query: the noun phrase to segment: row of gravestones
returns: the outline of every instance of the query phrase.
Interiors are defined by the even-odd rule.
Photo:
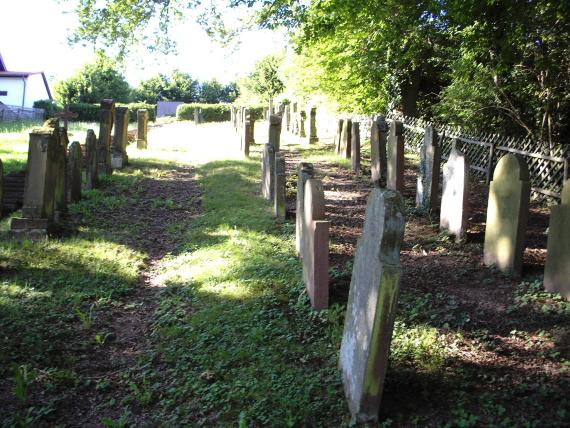
[[[308,116],[306,110],[300,108],[299,104],[296,102],[290,103],[292,104],[283,105],[282,109],[282,113],[285,123],[285,130],[295,136],[302,140],[304,140],[310,144],[319,142],[319,139],[317,133],[317,125],[316,123],[317,111],[316,107],[310,107]],[[306,122],[308,119],[308,135],[306,129]]]
[[[91,128],[87,132],[85,147],[85,163],[81,146],[76,140],[70,146],[66,127],[59,126],[59,119],[51,119],[45,122],[43,127],[33,129],[30,135],[22,211],[22,217],[11,219],[10,232],[15,238],[43,239],[57,227],[67,209],[67,203],[79,201],[81,197],[82,181],[82,169],[85,164],[86,178],[85,187],[92,190],[98,183],[99,177],[112,174],[113,169],[123,168],[128,162],[127,151],[129,110],[124,107],[115,107],[113,100],[102,100],[101,105],[99,139]],[[137,113],[138,124],[137,129],[137,147],[144,150],[147,146],[148,111],[141,108]],[[115,132],[112,139],[111,134],[114,125]]]
[[[530,196],[530,187],[528,166],[522,158],[513,154],[508,154],[501,159],[496,166],[489,192],[484,248],[484,262],[488,265],[495,265],[502,271],[517,276],[521,275]],[[458,242],[463,238],[467,228],[469,201],[469,162],[456,141],[448,159],[443,168],[443,181],[440,210],[440,229],[454,236]],[[393,121],[388,125],[383,117],[377,117],[371,125],[371,180],[376,184],[402,192],[404,183],[404,147],[403,122]],[[552,208],[547,249],[544,283],[547,290],[559,293],[570,300],[570,229],[567,225],[570,184],[567,180],[564,186],[561,205]],[[435,212],[438,206],[441,157],[441,142],[432,126],[426,126],[420,154],[420,165],[416,187],[416,207]],[[338,128],[335,144],[336,152],[351,160],[355,172],[360,170],[360,140],[359,123],[346,118],[338,121]]]
[[[246,107],[237,107],[232,105],[230,109],[231,116],[230,117],[230,121],[239,138],[238,139],[240,146],[240,151],[244,156],[249,157],[250,147],[254,142],[254,134],[255,120]]]

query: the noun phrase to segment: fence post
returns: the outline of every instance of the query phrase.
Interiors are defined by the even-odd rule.
[[[493,170],[493,166],[495,147],[496,143],[492,140],[490,147],[489,153],[487,170],[486,177],[486,184],[489,185],[492,177]]]

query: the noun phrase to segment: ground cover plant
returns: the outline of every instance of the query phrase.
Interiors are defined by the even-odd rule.
[[[350,426],[337,365],[354,250],[363,222],[364,208],[369,187],[366,158],[360,175],[351,172],[347,161],[332,153],[332,146],[302,147],[282,136],[287,162],[287,196],[290,209],[294,204],[297,160],[314,162],[325,188],[327,218],[331,220],[330,266],[331,308],[317,313],[310,309],[301,279],[301,265],[294,253],[294,220],[276,223],[269,203],[260,198],[260,144],[253,145],[250,160],[239,157],[239,144],[229,125],[173,122],[152,129],[147,152],[129,148],[130,166],[103,181],[102,187],[84,193],[84,200],[69,207],[68,227],[61,237],[40,243],[14,243],[6,238],[7,220],[3,220],[0,247],[0,418],[5,426],[301,426]],[[481,264],[481,212],[475,210],[466,242],[457,244],[437,231],[436,219],[413,207],[417,155],[406,156],[407,227],[402,254],[404,274],[379,426],[565,426],[568,417],[570,304],[542,290],[540,263],[544,263],[543,206],[533,205],[524,277],[516,281]],[[267,134],[266,123],[256,122],[256,141],[263,141]],[[484,210],[484,188],[477,189],[474,204]]]

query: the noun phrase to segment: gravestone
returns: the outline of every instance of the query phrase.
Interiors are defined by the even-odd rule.
[[[97,138],[93,130],[89,129],[87,132],[85,145],[86,151],[86,188],[90,190],[96,187],[98,183],[97,158]]]
[[[113,100],[109,99],[104,99],[101,103],[99,139],[98,138],[97,149],[98,175],[101,176],[112,174],[111,158],[111,132],[113,127],[115,112],[115,104]]]
[[[353,171],[358,172],[360,171],[361,164],[360,143],[360,127],[358,122],[352,122],[351,139],[351,164]]]
[[[67,154],[69,142],[67,134],[67,129],[59,127],[59,121],[57,120],[48,120],[44,126],[48,126],[54,129],[58,137],[58,144],[55,151],[56,157],[56,167],[55,194],[54,217],[54,222],[60,222],[62,216],[67,210]]]
[[[558,293],[568,300],[570,300],[570,179],[565,181],[561,194],[561,205],[551,207],[549,230],[548,234],[547,253],[544,276],[544,286],[547,291]]]
[[[400,264],[400,250],[404,234],[405,221],[404,214],[405,210],[404,201],[400,193],[392,190],[373,188],[368,199],[364,226],[362,234],[358,240],[349,294],[340,354],[340,364],[346,397],[353,421],[359,422],[376,421],[382,397],[384,378],[385,378],[402,271]]]
[[[376,186],[385,187],[387,180],[387,158],[386,151],[388,131],[388,125],[383,116],[379,116],[373,120],[371,128],[371,180]]]
[[[298,135],[299,131],[299,118],[298,103],[294,101],[292,111],[292,132],[294,135]]]
[[[330,222],[325,220],[325,212],[324,193],[321,180],[309,179],[305,182],[304,196],[302,251],[303,273],[304,282],[313,308],[317,310],[328,308],[329,290],[328,263],[329,230]]]
[[[344,120],[342,119],[338,119],[337,126],[334,143],[335,145],[335,152],[338,154],[342,153],[341,152],[341,141],[342,131],[344,124]]]
[[[463,238],[466,231],[469,207],[469,162],[463,153],[459,149],[454,147],[451,151],[448,160],[445,164],[443,170],[443,188],[440,215],[440,230],[447,232],[455,237],[457,243]]]
[[[78,117],[78,114],[73,112],[69,109],[69,105],[65,104],[63,112],[57,113],[53,117],[63,119],[64,123],[63,127],[66,129],[68,128],[68,123],[69,119],[74,119]]]
[[[269,200],[273,200],[274,184],[275,151],[273,144],[268,143],[264,145],[262,160],[262,194],[265,199]]]
[[[81,198],[82,172],[82,165],[83,161],[80,143],[75,140],[69,147],[69,151],[67,167],[67,201],[71,203],[78,202]]]
[[[310,110],[309,117],[309,142],[310,144],[317,143],[319,140],[317,133],[317,126],[316,119],[317,111],[316,107],[312,107]]]
[[[274,214],[278,220],[282,221],[285,220],[286,212],[286,200],[285,196],[286,188],[286,164],[284,156],[281,152],[277,152],[275,158],[275,164],[274,193]]]
[[[203,114],[201,109],[199,108],[195,108],[193,112],[194,114],[194,122],[197,126],[198,125],[203,123]]]
[[[138,109],[137,112],[137,149],[147,149],[148,145],[147,137],[148,117],[148,111],[145,109]]]
[[[281,116],[277,115],[271,115],[269,119],[269,143],[273,145],[275,152],[278,152],[280,148],[280,142],[281,128],[282,120]]]
[[[388,148],[387,152],[388,156],[387,165],[387,171],[388,175],[387,180],[387,188],[392,190],[403,191],[404,183],[404,149],[403,122],[394,120],[390,123],[388,142]]]
[[[306,122],[307,115],[305,110],[301,110],[299,113],[299,131],[298,136],[302,139],[306,138],[305,121]]]
[[[425,126],[423,141],[420,154],[420,164],[419,175],[417,179],[416,206],[433,212],[437,209],[440,173],[441,148],[436,139],[436,133],[432,125]]]
[[[296,250],[298,255],[301,255],[301,251],[303,235],[304,202],[304,194],[305,184],[308,179],[314,178],[314,166],[310,163],[302,162],[298,164],[297,190],[296,205]]]
[[[291,120],[291,116],[290,105],[285,105],[284,116],[285,121],[286,131],[290,131]]]
[[[243,132],[243,138],[242,151],[245,157],[249,157],[250,146],[253,142],[254,128],[254,120],[252,119],[250,114],[248,114],[245,119],[244,123]]]
[[[111,164],[113,169],[121,169],[128,164],[128,158],[126,149],[128,140],[128,133],[129,111],[128,107],[116,107],[115,112],[115,128],[111,153]]]
[[[351,153],[352,131],[352,120],[350,119],[343,120],[343,125],[341,134],[340,139],[339,154],[347,159],[351,159]]]
[[[11,235],[17,238],[41,239],[46,237],[54,222],[56,207],[56,190],[59,178],[61,165],[61,131],[57,119],[44,122],[43,127],[33,129],[30,134],[28,156],[25,183],[24,198],[21,218],[12,218],[10,229]],[[63,172],[65,177],[65,165]]]
[[[502,271],[516,276],[520,276],[522,269],[525,236],[527,224],[530,193],[529,173],[528,168],[523,159],[513,154],[507,154],[500,159],[495,168],[492,181],[490,185],[487,213],[484,248],[484,264],[489,265],[495,265]]]

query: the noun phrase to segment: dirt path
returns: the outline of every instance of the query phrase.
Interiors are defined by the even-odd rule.
[[[74,389],[75,396],[69,398],[69,407],[62,413],[63,419],[57,421],[68,426],[101,426],[102,417],[117,421],[122,416],[123,406],[120,399],[133,392],[133,386],[125,376],[128,370],[136,366],[138,358],[149,350],[151,326],[161,290],[164,286],[158,277],[158,268],[162,259],[169,254],[176,253],[179,245],[179,234],[183,233],[184,229],[201,211],[199,186],[195,180],[193,168],[186,166],[157,170],[149,171],[143,168],[144,176],[135,180],[125,194],[128,202],[119,209],[108,210],[102,207],[96,214],[103,219],[102,226],[109,227],[109,238],[146,254],[145,262],[140,274],[139,285],[130,294],[108,309],[98,312],[90,331],[105,331],[103,346],[92,348],[90,355],[85,355],[78,367],[78,372],[82,378],[89,379],[89,386]],[[134,402],[133,413],[129,419],[132,423],[137,417],[144,421],[144,416]],[[125,191],[111,183],[101,189],[107,193]]]

